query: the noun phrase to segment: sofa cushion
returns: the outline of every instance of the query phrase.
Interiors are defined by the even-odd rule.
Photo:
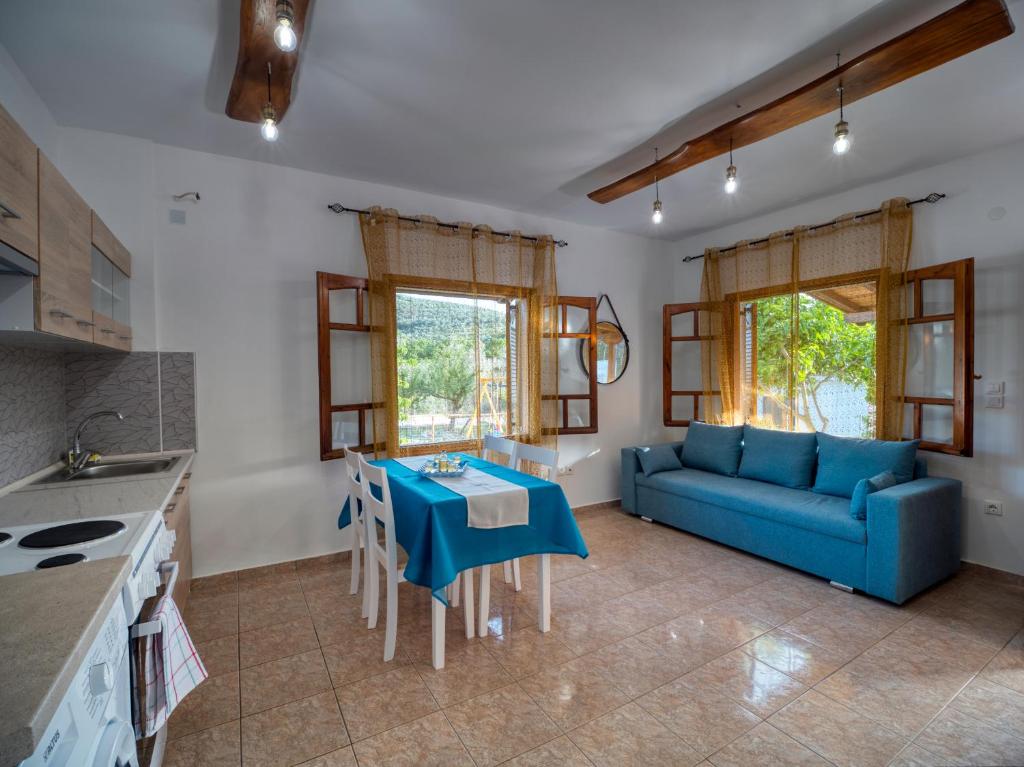
[[[743,426],[721,426],[692,421],[687,431],[683,449],[682,462],[684,467],[735,477],[738,469],[742,448]]]
[[[681,469],[682,465],[676,452],[671,444],[661,444],[652,446],[636,448],[636,453],[645,477],[664,471]]]
[[[901,442],[837,437],[818,432],[817,438],[819,451],[816,480],[813,488],[813,492],[851,498],[858,481],[869,478],[888,470],[894,474],[898,483],[910,481],[914,474],[916,453],[919,440]]]
[[[851,498],[850,513],[853,518],[863,520],[867,518],[867,499],[868,495],[898,484],[895,476],[892,472],[887,470],[873,477],[858,481]]]
[[[688,499],[711,504],[734,511],[745,513],[825,535],[862,544],[866,542],[866,524],[849,516],[849,499],[818,494],[747,479],[728,477],[718,474],[685,468],[681,470],[664,472],[648,477],[636,476],[636,484]]]
[[[808,489],[812,483],[817,451],[817,441],[815,433],[800,433],[758,428],[747,425],[744,429],[742,455],[738,473],[739,477],[767,482],[791,488]]]

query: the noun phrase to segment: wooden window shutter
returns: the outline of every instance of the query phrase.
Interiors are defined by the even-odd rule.
[[[561,423],[557,430],[557,435],[589,434],[598,432],[597,355],[596,319],[597,301],[595,297],[559,296],[557,300],[556,334],[558,346],[559,370],[558,395],[544,395],[550,399],[557,399],[560,410]]]
[[[703,387],[701,343],[704,338],[701,334],[700,315],[709,309],[704,303],[681,303],[663,305],[663,422],[665,426],[675,426],[688,427],[693,420],[705,420],[708,402]],[[717,390],[711,392],[712,397],[720,395]]]
[[[364,334],[367,342],[370,327],[366,319],[366,300],[367,282],[365,278],[321,272],[317,272],[317,308],[319,396],[320,456],[322,461],[344,457],[344,446],[362,452],[374,450],[373,425],[373,412],[375,405],[370,401],[340,403],[334,401],[332,386],[335,371],[344,361],[353,371],[365,371],[365,390],[369,393],[369,348],[362,359],[358,353],[346,354],[346,360],[332,359],[333,341],[340,341],[339,334],[353,333]],[[345,318],[332,316],[332,311],[352,314]]]

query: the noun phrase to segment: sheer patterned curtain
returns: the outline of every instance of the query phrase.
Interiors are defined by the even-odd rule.
[[[504,302],[509,308],[507,352],[510,364],[504,425],[506,433],[514,439],[555,447],[558,415],[558,351],[555,328],[557,292],[554,242],[549,235],[527,240],[518,233],[495,235],[489,228],[461,222],[456,229],[440,225],[432,217],[420,216],[418,222],[403,220],[395,210],[374,208],[359,217],[368,270],[372,392],[375,405],[373,420],[375,442],[383,441],[391,457],[417,451],[400,445],[396,313],[396,292],[410,290]],[[473,319],[465,331],[473,340],[476,388],[475,403],[481,403],[481,355],[479,302],[474,302]],[[479,450],[485,432],[479,406],[458,449]]]
[[[743,423],[751,415],[751,403],[758,395],[747,357],[753,352],[740,324],[745,321],[740,309],[744,303],[771,297],[783,338],[776,339],[781,358],[771,361],[785,385],[772,392],[778,406],[764,425],[787,429],[796,429],[798,376],[803,375],[797,362],[809,342],[800,333],[801,298],[828,290],[859,291],[873,297],[875,328],[874,432],[881,439],[901,439],[907,339],[906,281],[912,230],[912,212],[906,199],[887,200],[877,212],[848,214],[823,227],[799,227],[790,232],[778,232],[759,242],[744,241],[727,250],[711,248],[705,251],[700,300],[706,305],[700,315],[703,387],[709,410],[705,415],[707,421],[731,424]]]

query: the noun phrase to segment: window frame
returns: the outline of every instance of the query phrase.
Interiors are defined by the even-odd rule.
[[[575,435],[598,433],[597,333],[597,298],[588,296],[558,296],[555,304],[556,318],[556,329],[554,333],[544,333],[547,338],[554,336],[556,345],[559,339],[574,339],[580,342],[588,340],[588,394],[565,394],[559,391],[556,395],[544,395],[543,400],[556,401],[561,410],[561,425],[552,431],[558,435]],[[569,427],[569,402],[587,400],[589,404],[588,426]],[[569,306],[584,309],[588,313],[587,332],[568,332],[568,310]],[[578,359],[580,355],[574,355],[574,359]]]
[[[694,342],[698,343],[711,338],[700,334],[700,312],[711,312],[711,304],[704,302],[663,304],[663,422],[665,426],[688,427],[693,420],[699,420],[697,416],[700,412],[700,399],[706,396],[704,390],[672,390],[673,357],[672,351],[674,343]],[[693,313],[693,334],[688,336],[672,336],[672,318],[679,314]],[[672,414],[672,404],[675,397],[692,397],[693,419],[673,419]],[[710,396],[721,396],[720,389],[710,391]]]

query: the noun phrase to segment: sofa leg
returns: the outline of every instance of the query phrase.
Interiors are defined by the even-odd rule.
[[[840,583],[830,579],[829,585],[835,588],[848,593],[854,593],[854,589],[851,587]]]
[[[641,515],[640,517],[642,521],[649,523],[653,523],[653,522],[652,518]]]

